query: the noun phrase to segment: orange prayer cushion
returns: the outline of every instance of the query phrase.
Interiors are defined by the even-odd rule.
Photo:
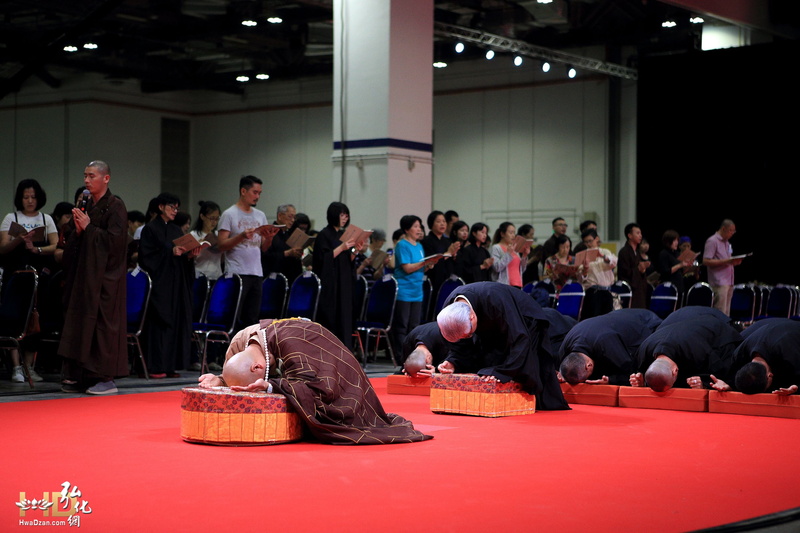
[[[387,376],[387,392],[390,394],[399,394],[429,396],[430,395],[431,377],[420,378],[397,374]]]
[[[709,395],[709,412],[789,418],[800,418],[800,395],[781,395],[766,393],[748,395],[738,392],[730,392],[711,391]]]
[[[580,383],[575,385],[571,385],[567,383],[561,383],[561,388],[567,402],[571,404],[578,404],[608,406],[617,407],[619,404],[618,394],[620,387],[616,385],[605,385]]]
[[[302,436],[302,426],[299,416],[290,410],[285,396],[278,394],[237,392],[225,387],[216,387],[212,389],[194,387],[182,389],[181,420],[181,437],[188,442],[235,446],[276,444],[299,440]]]
[[[619,406],[624,407],[703,412],[708,412],[708,397],[709,391],[704,389],[693,389],[671,388],[664,392],[656,392],[648,387],[624,387],[619,387]]]
[[[522,390],[520,384],[512,381],[507,383],[483,382],[477,374],[437,374],[432,377],[430,392],[430,406],[432,411],[437,413],[460,414],[489,417],[496,417],[522,415],[535,413],[535,396],[528,394]]]

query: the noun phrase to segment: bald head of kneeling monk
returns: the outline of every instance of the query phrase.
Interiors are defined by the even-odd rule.
[[[403,369],[406,375],[413,377],[430,377],[435,371],[433,364],[433,358],[432,354],[425,345],[420,344],[409,354],[404,363]]]
[[[258,390],[269,389],[267,382],[270,368],[275,368],[275,357],[269,353],[269,360],[265,355],[263,347],[253,339],[243,350],[233,355],[225,361],[222,371],[222,378],[225,384],[234,390],[254,388]]]
[[[648,386],[653,390],[657,392],[663,392],[673,387],[676,381],[678,373],[678,365],[671,359],[664,355],[657,355],[655,359],[650,365],[645,373],[645,380]]]

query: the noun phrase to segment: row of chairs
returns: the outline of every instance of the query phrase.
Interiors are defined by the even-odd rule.
[[[548,295],[548,302],[549,306],[556,309],[563,314],[578,320],[584,319],[584,305],[590,300],[593,314],[603,314],[614,310],[614,300],[618,299],[622,307],[630,307],[632,292],[630,285],[626,282],[621,280],[608,287],[594,286],[586,290],[580,283],[573,281],[565,283],[559,291],[550,279],[544,279],[535,282],[531,282],[523,286],[523,291],[530,294],[536,289],[544,290]]]

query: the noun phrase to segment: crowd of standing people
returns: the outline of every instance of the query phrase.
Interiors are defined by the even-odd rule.
[[[307,269],[320,278],[321,290],[316,320],[336,336],[352,352],[355,320],[354,284],[360,274],[373,282],[391,273],[399,285],[390,341],[398,354],[407,334],[423,322],[435,320],[422,309],[424,279],[430,280],[433,295],[453,275],[468,284],[489,281],[520,289],[526,284],[547,277],[559,290],[566,282],[577,281],[586,287],[607,286],[620,278],[633,288],[633,307],[646,307],[648,276],[670,281],[681,289],[698,276],[697,262],[681,255],[687,242],[674,231],[664,233],[663,248],[654,263],[646,256],[640,227],[634,222],[625,227],[626,242],[617,255],[603,247],[594,220],[581,223],[579,244],[573,247],[564,218],[553,219],[553,234],[541,245],[537,245],[532,224],[500,223],[493,234],[485,222],[466,223],[455,210],[430,212],[425,222],[414,213],[402,217],[386,250],[386,232],[374,227],[358,240],[343,237],[352,219],[347,204],[332,201],[327,209],[325,226],[316,232],[308,215],[297,212],[293,204],[281,204],[272,223],[258,206],[264,183],[254,175],[240,178],[237,203],[223,210],[215,201],[201,200],[194,221],[177,196],[164,191],[150,201],[146,213],[127,209],[123,200],[110,192],[110,167],[103,161],[91,161],[84,170],[84,185],[76,191],[74,203],[60,202],[51,214],[43,213],[47,195],[36,180],[28,179],[19,182],[13,208],[0,224],[0,256],[5,277],[20,269],[33,268],[43,277],[63,271],[64,327],[57,353],[63,357],[62,391],[109,395],[117,391],[113,378],[128,374],[125,309],[125,276],[128,271],[144,270],[153,280],[143,345],[151,378],[177,376],[179,370],[192,368],[192,284],[199,275],[213,281],[235,273],[242,279],[241,327],[258,323],[263,276],[280,271],[290,284]],[[727,313],[733,282],[733,267],[742,261],[732,257],[729,240],[736,231],[732,221],[724,220],[719,231],[709,238],[702,255],[720,310]],[[22,357],[34,382],[43,379],[35,372],[36,335],[28,336],[21,353],[12,353],[12,381],[23,382]],[[177,243],[187,233],[205,245],[192,248]]]

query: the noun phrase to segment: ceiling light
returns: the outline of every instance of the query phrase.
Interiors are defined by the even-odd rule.
[[[689,19],[691,23],[696,24],[701,24],[705,22],[703,18],[699,16],[694,16]]]
[[[85,43],[83,46],[83,48],[88,49],[97,49],[98,47],[98,45],[94,43],[88,42],[90,43]]]
[[[254,27],[257,26],[257,22],[253,20],[249,19],[245,20],[244,20],[240,23],[244,26],[250,27]]]
[[[457,53],[461,53],[464,51],[465,47],[465,46],[463,43],[459,42],[455,45],[455,52]]]
[[[522,65],[523,61],[523,58],[519,55],[514,57],[514,65],[518,67]]]
[[[267,21],[270,23],[275,24],[279,24],[283,22],[283,19],[277,16],[272,16],[274,17],[268,17]]]
[[[567,74],[570,79],[572,79],[576,77],[577,73],[576,69],[573,67],[569,65],[567,65]]]
[[[257,74],[256,77],[259,80],[266,80],[270,78],[269,74],[261,73],[259,74]]]
[[[661,26],[664,28],[671,28],[676,26],[678,24],[674,21],[672,20],[668,20],[663,22],[662,22]]]
[[[236,81],[244,83],[249,81],[249,77],[245,75],[240,75],[236,77]]]
[[[541,67],[542,71],[546,73],[550,71],[551,67],[550,63],[546,61],[543,61],[541,65]]]
[[[445,68],[447,67],[447,63],[446,62],[438,61],[433,63],[433,67],[436,68]]]
[[[487,60],[491,60],[495,56],[495,52],[492,50],[488,50],[485,56]]]
[[[63,50],[67,52],[74,52],[78,51],[78,48],[76,46],[72,45],[66,45],[68,46],[64,46]]]
[[[537,0],[537,3],[542,4],[547,4],[552,3],[553,0]]]

